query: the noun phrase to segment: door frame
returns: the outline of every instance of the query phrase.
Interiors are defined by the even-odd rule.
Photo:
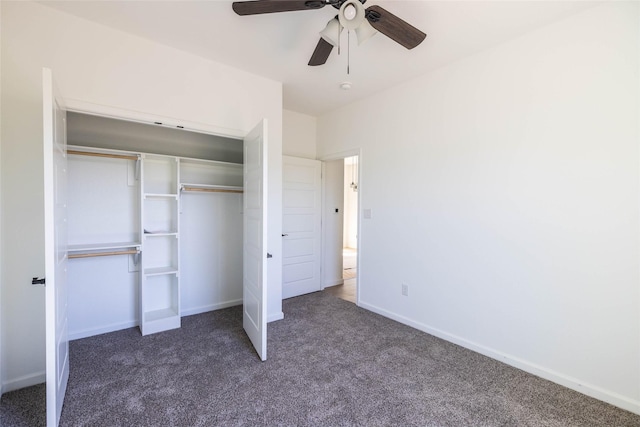
[[[348,157],[358,156],[358,169],[357,173],[358,185],[357,199],[358,203],[357,214],[358,221],[357,222],[357,257],[356,294],[356,305],[360,307],[361,293],[361,279],[362,270],[361,266],[362,238],[362,194],[361,190],[362,184],[362,179],[363,151],[361,147],[328,154],[318,158],[322,163],[322,176],[321,180],[322,202],[323,209],[322,214],[323,224],[326,223],[325,219],[327,214],[326,209],[326,202],[325,198],[326,186],[325,162],[337,160],[343,160]],[[325,269],[321,269],[321,277],[322,285],[321,289],[325,289]],[[324,266],[324,250],[322,253],[323,256],[322,261]]]

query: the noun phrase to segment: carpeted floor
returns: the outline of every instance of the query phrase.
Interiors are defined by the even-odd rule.
[[[315,293],[283,301],[286,319],[269,324],[268,360],[260,363],[242,329],[241,308],[237,307],[184,318],[181,329],[144,337],[135,328],[71,342],[71,375],[61,421],[61,426],[640,426],[640,417],[562,387],[364,310],[325,293]],[[2,427],[44,425],[44,387],[39,386],[6,394],[0,403]]]

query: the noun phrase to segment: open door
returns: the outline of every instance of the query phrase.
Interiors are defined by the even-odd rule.
[[[322,249],[321,240],[321,162],[316,160],[283,156],[283,206],[282,210],[283,222],[283,239],[282,258],[283,270],[282,293],[283,299],[289,298],[321,290],[321,253]]]
[[[266,250],[267,232],[266,226],[267,198],[267,170],[266,161],[267,133],[267,122],[263,119],[244,139],[244,180],[243,269],[243,326],[262,361],[267,359],[267,313],[266,262],[269,255]]]
[[[48,427],[57,427],[60,418],[69,375],[69,348],[67,330],[67,265],[66,188],[67,176],[66,153],[66,112],[55,88],[51,70],[43,68],[43,132],[44,166],[44,214],[46,294],[45,299],[46,323],[46,414]]]

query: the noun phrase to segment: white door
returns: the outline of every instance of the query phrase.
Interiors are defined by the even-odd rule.
[[[266,275],[267,252],[266,248],[267,234],[266,223],[267,201],[267,166],[266,162],[267,136],[267,122],[263,119],[244,139],[244,210],[243,239],[243,326],[262,361],[267,359],[267,298]]]
[[[282,297],[288,298],[321,290],[321,161],[285,156],[283,156],[283,274]]]
[[[43,68],[43,131],[44,163],[45,268],[46,280],[45,290],[46,330],[46,399],[47,427],[54,427],[58,425],[60,417],[69,375],[69,350],[67,330],[67,263],[66,184],[67,176],[66,153],[66,112],[61,102],[61,98],[55,89],[51,70]]]

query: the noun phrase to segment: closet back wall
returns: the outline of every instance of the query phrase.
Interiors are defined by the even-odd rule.
[[[68,155],[68,244],[82,246],[120,242],[139,242],[139,192],[135,172],[135,161],[131,160],[75,155]],[[68,321],[70,338],[75,339],[137,325],[138,269],[130,256],[102,256],[87,258],[70,259],[67,265],[69,290],[68,299]]]
[[[230,138],[187,131],[161,125],[154,126],[138,123],[79,113],[68,112],[67,118],[68,144],[74,145],[142,152],[237,163],[243,163],[243,148],[242,141]]]

